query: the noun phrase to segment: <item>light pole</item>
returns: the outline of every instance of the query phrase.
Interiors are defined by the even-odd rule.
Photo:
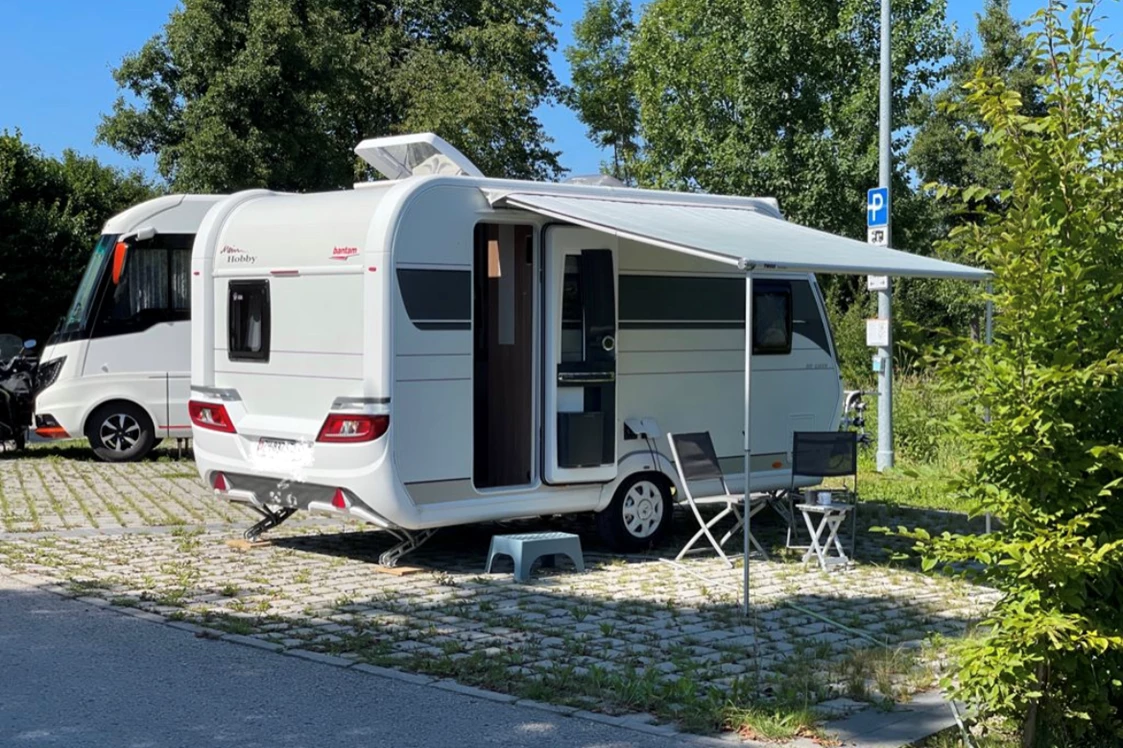
[[[891,315],[892,281],[890,277],[883,290],[878,291],[878,318],[888,321],[889,332],[884,347],[879,348],[878,353],[881,363],[878,373],[878,446],[876,456],[876,467],[879,472],[894,466],[892,415],[892,351],[893,343]],[[887,207],[893,205],[890,196],[892,167],[891,158],[891,109],[892,101],[890,27],[890,0],[881,0],[880,83],[880,133],[879,186],[885,190]],[[891,247],[891,207],[885,226],[885,243]]]

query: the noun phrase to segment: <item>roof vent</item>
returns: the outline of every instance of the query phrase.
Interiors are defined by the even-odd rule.
[[[462,153],[446,141],[431,132],[407,135],[368,139],[361,142],[355,149],[356,154],[390,180],[404,179],[413,176],[440,174],[462,176],[484,177],[481,171]]]
[[[604,174],[595,174],[593,175],[576,175],[563,180],[564,184],[586,185],[591,186],[624,187],[628,186],[620,180],[610,175]]]

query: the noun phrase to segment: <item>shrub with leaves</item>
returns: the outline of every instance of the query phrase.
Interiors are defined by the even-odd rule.
[[[994,272],[992,299],[996,310],[993,347],[967,340],[941,352],[942,378],[961,392],[975,393],[952,419],[951,428],[972,459],[954,487],[967,499],[1000,518],[1001,528],[989,536],[929,535],[920,529],[898,531],[916,540],[926,568],[942,567],[977,576],[1003,593],[977,635],[961,643],[950,685],[958,697],[988,713],[1020,722],[1024,746],[1117,745],[1123,735],[1123,352],[1123,58],[1096,38],[1094,2],[1077,2],[1071,12],[1055,1],[1034,17],[1033,44],[1045,94],[1045,110],[1028,115],[1018,94],[999,79],[980,74],[970,83],[963,103],[986,123],[985,144],[1013,177],[1012,186],[997,192],[982,184],[938,191],[959,201],[975,217],[950,235],[948,248],[969,255]]]

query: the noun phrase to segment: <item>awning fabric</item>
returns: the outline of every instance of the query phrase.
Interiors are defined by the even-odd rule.
[[[645,201],[611,197],[562,196],[515,192],[495,197],[495,206],[520,208],[617,236],[705,258],[744,269],[785,270],[831,274],[859,274],[984,280],[992,275],[989,271],[856,241],[774,218],[747,204],[743,207]]]

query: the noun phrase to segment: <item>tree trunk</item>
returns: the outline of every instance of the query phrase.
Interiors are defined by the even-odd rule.
[[[1022,748],[1036,748],[1037,742],[1038,722],[1040,698],[1030,702],[1023,724],[1022,733]],[[1037,685],[1044,695],[1048,687],[1047,680],[1048,669],[1045,662],[1038,665],[1036,673]]]

